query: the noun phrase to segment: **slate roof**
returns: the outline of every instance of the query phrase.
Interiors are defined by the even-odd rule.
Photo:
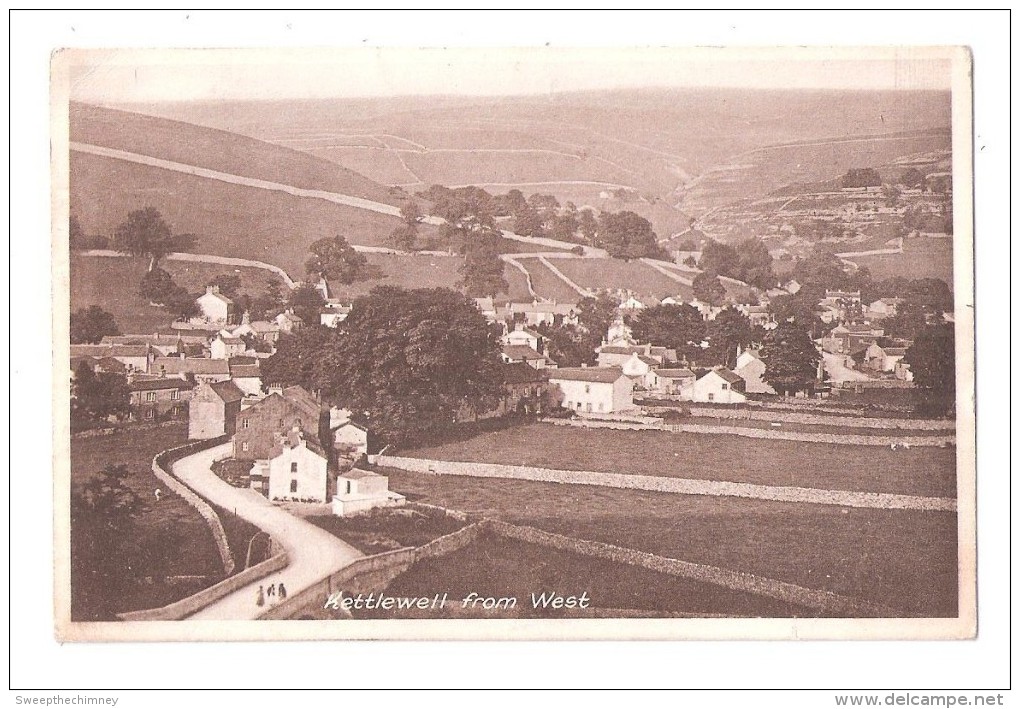
[[[600,383],[614,383],[623,375],[621,367],[577,367],[575,368],[561,368],[550,371],[549,376],[550,381],[560,380],[593,382]]]
[[[510,359],[521,360],[533,360],[546,358],[545,356],[527,345],[504,345],[501,352]]]
[[[692,370],[685,368],[661,368],[652,370],[660,377],[677,379],[686,378],[692,378],[696,376]]]
[[[530,366],[523,362],[517,362],[513,363],[505,363],[501,370],[503,383],[508,384],[516,384],[535,383],[547,381],[549,377],[548,373]]]
[[[208,385],[217,395],[222,400],[226,403],[232,403],[240,400],[244,398],[244,394],[237,386],[234,382],[230,380],[212,383]]]
[[[189,390],[196,386],[182,379],[172,377],[166,378],[146,380],[135,380],[128,383],[128,389],[133,392],[144,391],[171,390]]]
[[[168,374],[183,374],[226,375],[230,375],[228,360],[197,357],[188,358],[168,357],[159,360],[158,369]]]
[[[745,381],[740,376],[728,369],[720,367],[712,370],[730,384],[733,384]]]

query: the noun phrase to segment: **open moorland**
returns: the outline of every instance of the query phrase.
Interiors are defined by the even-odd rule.
[[[921,448],[893,451],[883,447],[853,446],[744,438],[740,436],[576,428],[537,423],[481,433],[465,440],[418,448],[400,453],[411,457],[469,462],[483,462],[551,468],[741,482],[768,485],[951,497],[956,497],[955,449]]]
[[[956,515],[948,512],[894,511],[674,494],[517,480],[428,475],[385,469],[391,488],[415,500],[580,538],[604,542],[682,560],[722,567],[876,602],[900,609],[904,615],[955,616],[957,605]]]

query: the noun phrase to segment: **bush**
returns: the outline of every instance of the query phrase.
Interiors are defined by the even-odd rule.
[[[664,422],[671,423],[669,422],[674,422],[691,417],[691,410],[686,406],[682,406],[677,408],[673,408],[668,411],[664,412],[661,416]]]

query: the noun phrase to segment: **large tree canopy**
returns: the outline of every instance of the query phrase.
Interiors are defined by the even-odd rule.
[[[691,305],[660,304],[639,311],[629,322],[634,338],[639,342],[675,349],[681,357],[695,361],[702,352],[701,343],[705,335],[706,325],[699,311]]]
[[[342,235],[331,238],[321,239],[313,243],[310,247],[312,255],[306,263],[306,271],[310,274],[318,275],[330,281],[334,281],[345,284],[351,283],[364,277],[367,264],[367,258],[352,247]]]
[[[113,315],[96,305],[92,305],[87,308],[76,310],[70,317],[70,340],[72,344],[89,343],[99,343],[106,335],[117,335],[121,334]]]
[[[711,271],[706,270],[696,275],[692,282],[693,295],[696,299],[714,306],[721,306],[725,301],[727,293],[717,274]]]
[[[731,307],[727,307],[717,314],[715,318],[706,324],[707,338],[710,346],[707,354],[713,363],[717,363],[731,368],[735,366],[737,355],[737,348],[747,348],[755,339],[756,333],[747,317],[737,310]]]
[[[913,343],[907,350],[902,362],[909,365],[915,384],[927,398],[926,406],[940,414],[952,412],[955,406],[955,332],[953,324],[937,323],[926,327],[919,332]]]
[[[96,374],[87,363],[83,362],[75,369],[71,387],[71,421],[73,427],[86,427],[92,424],[106,422],[112,417],[119,419],[127,417],[129,410],[129,393],[126,376],[115,373],[104,373]]]
[[[406,290],[382,286],[355,301],[350,314],[337,331],[305,336],[292,344],[284,337],[276,354],[266,362],[266,378],[282,384],[299,384],[322,393],[325,399],[367,415],[373,435],[382,442],[399,444],[425,440],[429,435],[451,426],[465,407],[487,408],[501,393],[500,337],[468,297],[447,289]],[[291,360],[299,356],[302,360],[295,366]]]
[[[113,245],[116,250],[138,256],[144,256],[150,258],[150,270],[154,269],[158,261],[175,249],[176,241],[169,226],[155,208],[148,207],[130,212],[126,221],[120,224],[116,229],[113,241]]]
[[[618,213],[604,212],[598,218],[598,242],[613,258],[630,259],[658,256],[659,252],[656,235],[649,221],[631,211],[623,211]]]
[[[778,392],[785,394],[809,389],[816,378],[819,355],[808,331],[794,321],[783,321],[765,336],[760,356],[766,367],[763,379]]]
[[[466,245],[464,262],[460,268],[462,279],[461,284],[470,297],[490,297],[509,291],[509,285],[504,276],[505,264],[501,259],[499,253],[499,238],[492,233],[480,234]]]

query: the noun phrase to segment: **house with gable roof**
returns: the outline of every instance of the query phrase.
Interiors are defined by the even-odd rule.
[[[211,323],[228,323],[233,321],[234,315],[234,304],[232,300],[221,293],[219,287],[214,285],[208,285],[205,293],[195,300],[204,319]]]
[[[296,425],[305,438],[324,450],[329,448],[330,434],[328,409],[322,406],[317,399],[300,386],[291,386],[271,393],[263,399],[239,413],[233,441],[233,457],[240,460],[263,460],[268,459],[280,433],[291,431]]]
[[[716,367],[708,372],[682,391],[682,398],[699,403],[719,403],[728,404],[743,403],[747,401],[745,393],[745,382],[740,376],[724,367]]]
[[[202,382],[194,389],[189,406],[189,439],[206,439],[226,435],[232,435],[235,431],[237,417],[241,410],[244,393],[232,380],[216,382]]]
[[[563,407],[582,413],[609,413],[625,411],[633,408],[633,384],[620,367],[579,367],[548,370],[550,386]]]

